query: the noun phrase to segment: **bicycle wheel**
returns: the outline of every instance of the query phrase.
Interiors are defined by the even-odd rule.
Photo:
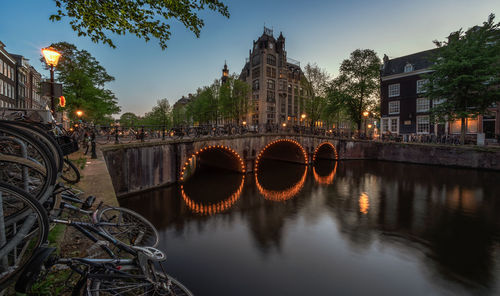
[[[29,193],[34,197],[38,197],[43,195],[48,183],[46,176],[46,168],[35,162],[25,158],[9,155],[0,155],[0,182],[6,183],[21,189]]]
[[[145,218],[139,214],[129,209],[118,207],[110,207],[99,211],[96,216],[95,222],[101,230],[125,244],[135,246],[148,247],[156,247],[159,242],[159,236],[155,227]]]
[[[43,142],[40,141],[30,134],[16,127],[2,123],[0,123],[0,153],[7,155],[21,156],[36,161],[45,167],[48,185],[54,185],[57,180],[57,166],[55,162],[54,157],[50,151]],[[27,156],[23,154],[27,152]],[[38,198],[40,197],[36,196],[34,197]]]
[[[134,296],[138,295],[163,296],[193,296],[194,294],[180,282],[174,278],[166,274],[155,271],[156,277],[156,281],[150,281],[144,278],[136,277],[132,275],[129,277],[115,277],[111,276],[104,278],[92,278],[88,281],[85,295],[92,296],[118,295],[127,296],[127,295]]]
[[[69,160],[65,158],[64,161],[63,170],[62,168],[61,178],[67,182],[71,184],[75,184],[79,182],[80,180],[80,173],[77,167]]]
[[[0,288],[5,287],[8,283],[26,264],[30,259],[38,247],[42,245],[46,240],[49,229],[49,222],[45,211],[37,200],[27,193],[11,185],[0,182],[0,197],[1,201],[0,216]]]
[[[63,153],[60,146],[52,135],[50,135],[48,131],[43,126],[43,125],[19,121],[2,121],[2,123],[9,124],[16,127],[21,129],[31,134],[43,142],[50,151],[55,161],[57,170],[60,171],[62,167],[63,163]]]

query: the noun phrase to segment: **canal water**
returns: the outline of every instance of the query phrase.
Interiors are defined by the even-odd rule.
[[[205,169],[198,170],[186,183],[140,194],[121,200],[121,205],[137,211],[152,221],[160,233],[160,248],[167,253],[166,269],[198,295],[465,295],[500,295],[500,173],[496,172],[374,161],[321,161],[313,167],[267,160],[260,164],[258,174],[243,175],[221,171]]]

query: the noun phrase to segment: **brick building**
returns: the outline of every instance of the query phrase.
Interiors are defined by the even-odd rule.
[[[16,95],[15,72],[16,60],[5,50],[5,46],[0,40],[0,108],[11,108],[16,107]]]
[[[430,109],[440,101],[432,101],[425,97],[424,87],[425,79],[421,76],[426,73],[430,73],[431,57],[437,49],[432,49],[393,59],[384,56],[380,77],[381,111],[381,133],[389,132],[395,134],[433,134],[437,135],[450,134],[460,134],[461,125],[459,121],[436,124],[430,121]],[[493,139],[496,135],[500,135],[500,105],[494,105],[485,115],[467,119],[467,132],[470,136],[474,136],[478,133],[485,133],[486,139]]]
[[[275,40],[272,29],[264,28],[264,33],[260,36],[258,40],[253,42],[253,47],[249,52],[249,56],[241,72],[239,79],[247,82],[251,87],[251,99],[253,110],[247,117],[246,121],[254,125],[267,123],[274,124],[288,123],[297,125],[300,121],[300,115],[303,109],[303,101],[307,95],[302,89],[301,82],[303,75],[299,62],[287,57],[287,53],[285,49],[285,39],[282,34]]]

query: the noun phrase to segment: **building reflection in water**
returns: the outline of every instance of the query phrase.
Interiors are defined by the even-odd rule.
[[[262,291],[260,287],[241,289],[245,284],[245,278],[258,274],[261,285],[265,285],[267,294],[283,294],[283,286],[290,287],[288,295],[307,295],[300,287],[315,285],[315,294],[332,295],[332,286],[339,285],[338,294],[349,295],[359,287],[359,281],[377,278],[376,287],[388,292],[383,295],[463,294],[470,295],[500,295],[500,198],[500,173],[373,161],[349,161],[321,163],[308,172],[306,167],[298,164],[269,162],[268,167],[263,160],[255,178],[247,178],[242,182],[242,175],[206,172],[189,180],[182,188],[169,187],[121,200],[121,205],[137,210],[155,224],[169,245],[161,245],[172,255],[169,267],[198,294],[217,295],[223,285],[227,295],[255,295]],[[416,282],[426,287],[427,291],[404,290]],[[342,282],[325,275],[356,275]],[[304,280],[304,269],[315,275]],[[230,277],[232,284],[228,286],[224,280]],[[281,278],[274,277],[278,273],[287,275]],[[411,265],[417,267],[409,273]],[[400,284],[393,284],[396,277]],[[376,271],[367,276],[369,270]],[[268,202],[278,200],[287,202]]]

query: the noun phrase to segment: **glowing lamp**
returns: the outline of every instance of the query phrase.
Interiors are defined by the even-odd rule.
[[[282,126],[285,127],[286,127],[286,123],[283,123]]]
[[[243,121],[242,124],[245,125],[247,124],[246,121]]]
[[[363,114],[364,117],[368,117],[369,113],[368,111],[364,111]]]
[[[60,107],[65,107],[66,103],[66,100],[64,96],[60,96],[59,99],[59,103]]]
[[[42,50],[42,54],[44,58],[46,63],[50,66],[55,67],[57,66],[61,54],[53,48],[51,47],[47,48],[43,48]]]
[[[303,119],[307,118],[306,117],[306,114],[302,114],[301,117]]]
[[[77,116],[80,117],[83,115],[83,111],[79,110],[77,110],[76,113]]]
[[[368,128],[372,129],[370,128],[372,128],[372,124],[368,124]]]

